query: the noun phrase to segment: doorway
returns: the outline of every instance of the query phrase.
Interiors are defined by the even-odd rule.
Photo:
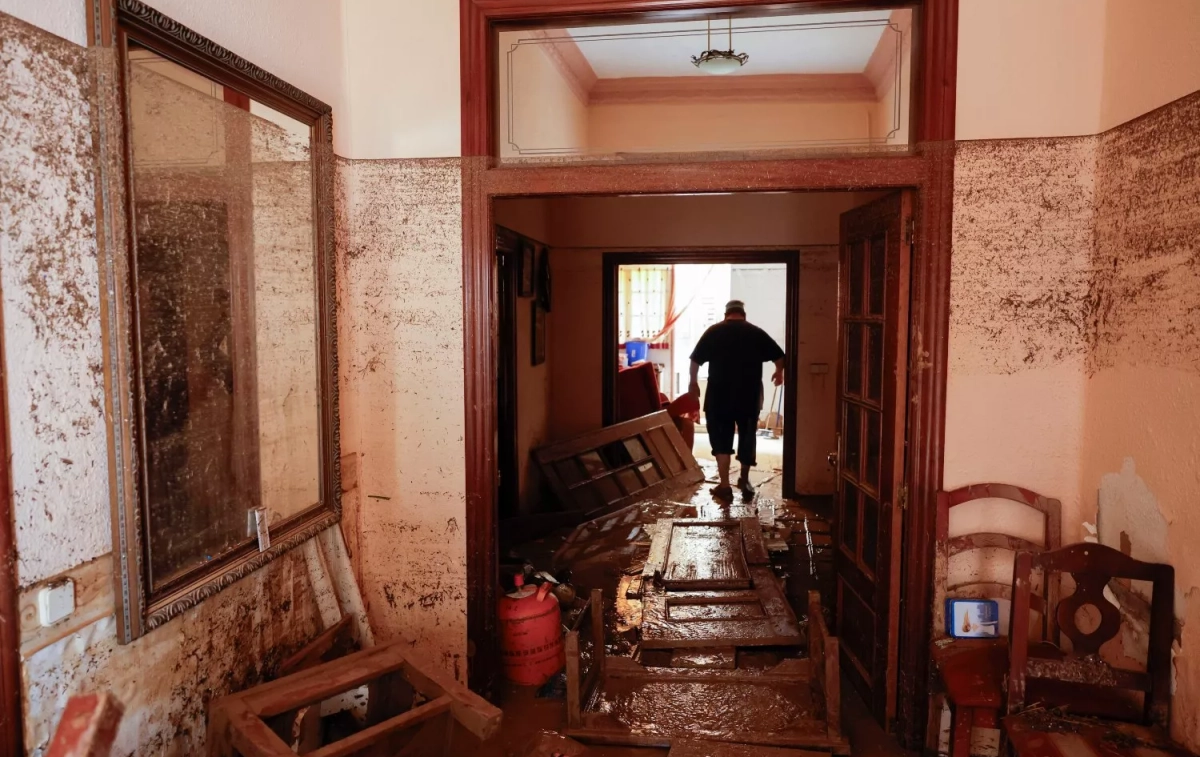
[[[820,513],[831,520],[836,580],[823,596],[832,613],[834,632],[844,637],[841,665],[879,723],[894,721],[899,704],[899,676],[902,516],[907,489],[909,283],[915,227],[915,193],[909,191],[730,193],[721,196],[641,195],[622,197],[529,197],[497,202],[498,379],[501,401],[497,409],[501,469],[497,494],[501,534],[518,533],[525,539],[558,526],[552,504],[525,510],[532,518],[512,518],[517,461],[529,459],[529,447],[514,448],[534,418],[550,419],[539,438],[553,444],[618,422],[617,380],[622,355],[631,351],[660,365],[656,389],[670,401],[685,391],[691,343],[735,295],[734,269],[752,322],[771,328],[771,288],[779,289],[781,344],[786,356],[784,391],[772,402],[770,380],[764,381],[762,432],[781,427],[783,496],[820,495]],[[539,382],[525,346],[512,353],[524,328],[515,317],[532,301],[517,304],[521,251],[530,246],[546,248],[554,294],[549,320],[549,392],[556,397],[544,406],[519,384],[528,377]],[[761,228],[771,216],[785,216],[793,223],[772,240]],[[793,241],[794,245],[737,246],[723,232],[758,241]],[[797,474],[819,465],[828,478],[797,482]],[[706,452],[702,435],[692,449],[699,458]],[[699,240],[718,242],[710,246],[686,246]],[[514,424],[527,424],[522,434],[514,433]]]
[[[604,260],[604,423],[614,422],[617,404],[617,377],[622,359],[628,362],[630,336],[642,336],[649,361],[663,366],[658,372],[660,391],[672,400],[687,391],[691,349],[706,328],[724,317],[724,304],[731,299],[743,299],[747,302],[748,319],[769,333],[785,351],[785,386],[775,388],[771,381],[772,366],[765,364],[760,427],[758,474],[770,476],[778,469],[785,494],[795,496],[796,442],[796,403],[788,380],[796,376],[800,364],[799,335],[800,250],[730,249],[679,249],[606,253]],[[622,318],[623,289],[633,285],[630,274],[638,269],[658,272],[670,294],[663,292],[664,325],[645,327]],[[712,458],[702,415],[692,450],[698,459]],[[706,375],[702,366],[700,380],[703,393]],[[648,333],[635,333],[640,328]]]

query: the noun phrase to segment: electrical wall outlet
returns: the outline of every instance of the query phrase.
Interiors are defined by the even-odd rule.
[[[73,581],[69,579],[60,583],[42,588],[38,593],[37,599],[39,622],[45,628],[53,625],[69,616],[75,610],[75,594]]]

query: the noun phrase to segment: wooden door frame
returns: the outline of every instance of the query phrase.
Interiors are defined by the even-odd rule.
[[[7,399],[7,379],[4,340],[3,317],[0,313],[0,556],[4,556],[0,563],[0,754],[24,755],[23,741],[22,683],[20,669],[19,636],[20,622],[15,530],[13,505]]]
[[[923,744],[926,711],[935,496],[942,482],[944,452],[957,60],[958,0],[919,0],[913,4],[890,0],[804,0],[787,6],[824,10],[916,5],[913,93],[913,151],[900,155],[604,165],[498,165],[495,158],[496,26],[507,23],[535,26],[581,15],[604,21],[633,16],[702,17],[706,11],[731,8],[781,8],[779,0],[460,0],[460,46],[463,226],[465,508],[467,551],[467,643],[471,684],[488,691],[498,667],[496,601],[499,587],[495,501],[496,472],[495,315],[491,296],[494,248],[493,203],[497,198],[539,195],[592,195],[791,191],[917,189],[918,207],[912,278],[907,481],[910,494],[904,537],[903,595],[901,613],[898,731],[905,745]]]
[[[607,252],[603,255],[602,314],[603,417],[605,424],[612,424],[616,402],[616,365],[613,359],[618,349],[617,319],[618,315],[618,272],[621,265],[664,264],[782,264],[786,266],[785,322],[785,385],[793,387],[799,363],[799,341],[798,330],[801,251],[799,247],[686,247]],[[796,395],[784,393],[784,464],[782,482],[785,496],[795,495],[796,419]]]

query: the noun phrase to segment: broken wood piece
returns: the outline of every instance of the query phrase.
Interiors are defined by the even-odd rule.
[[[108,757],[116,737],[124,707],[109,693],[101,692],[70,697],[59,722],[53,739],[46,753],[46,757]]]
[[[839,640],[830,634],[824,616],[819,593],[815,591],[808,591],[808,633],[809,641],[808,654],[811,667],[810,680],[814,689],[814,698],[824,703],[824,712],[828,735],[832,738],[841,738],[840,687],[840,651]]]
[[[349,652],[353,644],[352,631],[352,616],[344,615],[337,623],[322,632],[309,643],[282,663],[279,670],[279,677],[286,676],[328,660],[330,656],[336,656]]]
[[[661,412],[604,428],[567,440],[538,448],[531,453],[553,491],[568,510],[600,514],[648,499],[671,487],[700,483],[703,474],[668,414]]]

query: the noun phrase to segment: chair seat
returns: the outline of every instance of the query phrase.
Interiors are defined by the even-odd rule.
[[[990,639],[952,639],[933,643],[931,650],[931,656],[939,674],[948,699],[956,706],[1001,710],[1004,702],[1003,684],[1009,668],[1008,640],[1004,638]],[[1051,644],[1042,642],[1030,646],[1030,656],[1052,659],[1060,657],[1063,653]]]
[[[1016,757],[1111,757],[1115,755],[1135,755],[1139,757],[1194,757],[1191,753],[1171,741],[1166,731],[1156,727],[1058,714],[1043,709],[1005,717],[1002,725]]]
[[[956,706],[1000,709],[1003,704],[1003,682],[1008,666],[1007,638],[991,639],[954,639],[932,644],[931,656],[936,666],[948,699]]]

